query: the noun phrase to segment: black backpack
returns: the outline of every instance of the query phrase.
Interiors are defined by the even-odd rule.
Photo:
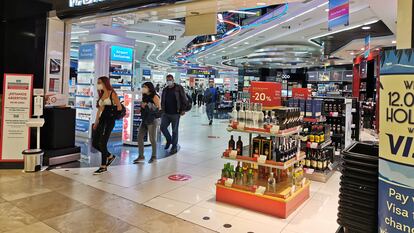
[[[185,96],[186,94],[186,99],[187,99],[186,103],[183,103],[183,111],[187,112],[191,110],[192,109],[192,105],[193,101],[191,96],[190,95],[186,93]]]

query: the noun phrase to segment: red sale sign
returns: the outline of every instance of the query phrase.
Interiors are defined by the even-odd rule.
[[[306,99],[304,100],[308,99],[311,94],[310,95],[311,90],[307,88],[292,88],[292,98],[295,99]]]
[[[269,108],[281,106],[281,93],[282,85],[281,83],[267,82],[251,82],[250,93],[250,101],[253,103],[260,103],[264,106],[262,107],[267,107]]]

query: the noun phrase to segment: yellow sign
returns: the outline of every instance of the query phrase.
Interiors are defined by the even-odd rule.
[[[403,164],[414,165],[414,75],[386,75],[381,76],[380,105],[380,157],[392,161]]]

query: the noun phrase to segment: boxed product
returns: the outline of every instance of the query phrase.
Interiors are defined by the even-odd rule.
[[[308,117],[313,117],[313,100],[307,100],[306,103],[305,112],[305,116]]]
[[[304,117],[305,116],[306,106],[306,102],[308,101],[303,100],[301,100],[299,101],[300,115]],[[311,100],[307,100],[309,101]]]
[[[319,99],[313,99],[312,102],[313,102],[312,117],[317,118],[315,117],[320,117],[321,115],[322,109],[322,105],[323,101]]]
[[[262,151],[262,139],[264,139],[260,136],[256,136],[258,137],[253,138],[253,144],[252,157],[259,157]]]

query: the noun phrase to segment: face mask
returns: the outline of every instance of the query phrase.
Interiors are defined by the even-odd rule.
[[[144,87],[142,89],[142,93],[144,94],[148,94],[149,92],[148,88]]]
[[[174,84],[174,82],[172,81],[167,81],[167,85],[170,87],[172,87]]]
[[[97,84],[97,90],[103,90],[103,84]]]

